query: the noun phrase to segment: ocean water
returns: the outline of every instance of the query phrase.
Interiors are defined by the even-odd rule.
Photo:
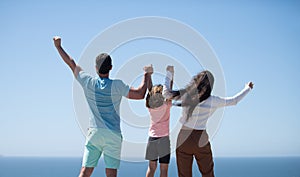
[[[215,176],[220,177],[300,177],[300,157],[271,157],[267,158],[214,158],[215,166]],[[0,177],[77,177],[81,167],[81,158],[44,158],[40,157],[36,158],[24,157],[0,157]],[[141,177],[145,176],[148,164],[146,161],[141,163],[131,162],[121,162],[121,166],[118,173],[118,177]],[[101,159],[92,176],[95,177],[104,177],[104,163]],[[176,162],[174,158],[170,162],[169,175],[171,177],[176,177],[177,173]],[[194,161],[193,172],[193,177],[201,177],[195,162]],[[159,176],[158,170],[155,176]]]

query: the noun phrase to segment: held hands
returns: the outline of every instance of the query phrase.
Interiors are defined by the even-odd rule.
[[[56,48],[59,47],[61,47],[61,37],[57,36],[53,37],[54,44]]]
[[[250,81],[247,85],[252,89],[253,89],[254,84],[251,82]]]
[[[144,68],[143,68],[145,72],[146,73],[153,74],[153,68],[152,64],[148,66],[144,66]],[[173,75],[174,73],[174,66],[168,65],[166,69],[168,71],[172,73]]]
[[[173,75],[174,73],[174,66],[168,65],[166,69],[168,71],[172,73]]]
[[[151,74],[149,75],[153,74],[153,68],[152,64],[148,66],[144,66],[144,68],[143,68],[146,74]]]

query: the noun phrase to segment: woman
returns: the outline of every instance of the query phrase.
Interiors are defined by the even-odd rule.
[[[195,157],[199,169],[203,177],[214,177],[214,165],[211,148],[208,135],[206,131],[206,124],[209,118],[216,110],[218,108],[226,106],[235,105],[253,88],[253,83],[249,82],[241,92],[232,97],[224,98],[212,95],[211,94],[214,82],[214,78],[211,72],[207,71],[202,71],[193,78],[191,83],[184,89],[177,91],[171,91],[167,94],[174,99],[182,101],[175,105],[183,107],[180,121],[183,125],[179,133],[177,140],[176,158],[179,177],[192,177],[192,168],[193,158]]]

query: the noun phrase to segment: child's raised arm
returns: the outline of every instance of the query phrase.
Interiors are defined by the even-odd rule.
[[[150,75],[147,80],[146,83],[147,81],[146,85],[147,83],[147,88],[149,92],[151,91],[153,84],[152,83],[152,79],[151,75]],[[153,68],[152,63],[150,66],[145,68],[146,71],[148,72],[152,72],[153,74]]]
[[[165,79],[165,82],[163,86],[163,93],[162,93],[164,97],[164,98],[168,99],[172,99],[173,95],[171,92],[173,84],[174,70],[174,66],[167,66],[166,71],[167,71]]]

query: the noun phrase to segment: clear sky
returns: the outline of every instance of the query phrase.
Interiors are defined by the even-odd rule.
[[[226,85],[226,95],[231,96],[243,88],[244,84],[251,80],[255,83],[255,88],[238,106],[226,108],[219,130],[212,140],[213,151],[215,156],[300,156],[300,111],[299,107],[300,69],[300,3],[296,1],[281,1],[277,0],[231,1],[167,1],[112,1],[103,2],[94,0],[82,1],[49,1],[45,2],[32,0],[24,1],[2,0],[0,4],[1,41],[0,48],[0,78],[1,82],[0,93],[0,155],[13,156],[82,156],[84,137],[77,123],[73,105],[72,89],[73,85],[73,77],[71,72],[59,57],[52,43],[52,36],[57,35],[62,36],[64,48],[78,61],[85,48],[95,36],[113,24],[127,19],[145,16],[158,16],[172,18],[187,24],[196,30],[208,41],[215,52],[223,69]],[[117,54],[130,57],[131,51],[121,50]],[[114,69],[123,64],[115,58],[114,63]],[[175,107],[171,113],[173,117],[178,118]],[[187,59],[185,67],[190,68],[192,64]],[[127,128],[122,132],[136,133]],[[197,72],[191,68],[191,73]],[[165,47],[159,45],[155,48]]]

